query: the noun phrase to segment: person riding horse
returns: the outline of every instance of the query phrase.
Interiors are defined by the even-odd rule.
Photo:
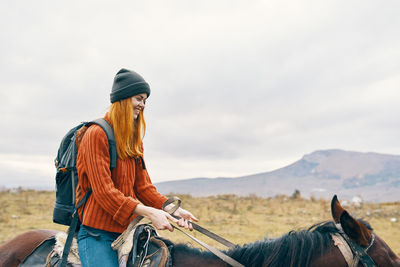
[[[136,72],[126,69],[121,69],[115,76],[110,97],[111,107],[104,117],[112,127],[114,132],[118,156],[116,167],[111,172],[109,166],[110,159],[106,133],[97,125],[93,125],[88,128],[81,139],[79,146],[76,166],[79,178],[77,202],[91,189],[92,193],[85,205],[78,209],[82,224],[78,233],[78,247],[83,267],[100,266],[119,266],[116,252],[111,249],[111,244],[127,227],[134,218],[139,215],[150,219],[156,229],[161,230],[167,229],[173,231],[169,221],[176,222],[178,225],[192,230],[190,220],[197,221],[196,217],[190,212],[180,208],[173,214],[181,219],[176,219],[161,208],[167,198],[158,192],[149,177],[143,157],[143,144],[142,140],[145,132],[144,110],[150,93],[150,88],[147,82]]]

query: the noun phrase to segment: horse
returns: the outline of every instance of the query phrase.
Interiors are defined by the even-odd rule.
[[[363,220],[353,218],[348,211],[341,206],[336,196],[334,196],[331,203],[331,210],[333,221],[320,222],[304,230],[291,231],[276,239],[267,239],[235,247],[225,252],[229,256],[247,267],[288,266],[310,267],[323,266],[327,267],[364,266],[377,266],[400,267],[400,259],[385,242],[373,230],[370,224]],[[50,232],[44,229],[41,236],[37,230],[22,234],[4,244],[0,248],[0,267],[6,266],[11,267],[17,266],[24,260],[23,258],[27,251],[33,252],[28,258],[35,254],[35,246],[49,239]],[[205,251],[182,244],[175,244],[167,239],[163,239],[166,245],[171,248],[170,253],[173,267],[193,266],[200,267],[204,266],[211,267],[225,267],[230,266],[210,252]],[[134,266],[129,263],[127,267]]]

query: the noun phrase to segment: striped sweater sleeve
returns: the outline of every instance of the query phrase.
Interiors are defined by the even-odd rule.
[[[113,219],[121,225],[126,225],[134,210],[139,203],[140,202],[131,197],[126,196],[114,186],[114,184],[111,178],[110,163],[110,158],[108,148],[108,141],[105,132],[98,126],[92,126],[86,132],[81,144],[79,153],[84,153],[82,159],[86,169],[89,182],[93,192],[92,194],[96,201],[105,211],[111,215]]]

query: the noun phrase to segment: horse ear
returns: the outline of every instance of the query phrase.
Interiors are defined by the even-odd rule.
[[[372,239],[372,235],[369,229],[363,224],[357,220],[352,217],[345,209],[341,214],[340,219],[340,223],[342,227],[344,232],[352,239],[362,246],[367,247]]]
[[[345,210],[340,204],[336,195],[335,194],[331,202],[331,210],[332,216],[336,224],[340,223],[340,218],[342,214]]]

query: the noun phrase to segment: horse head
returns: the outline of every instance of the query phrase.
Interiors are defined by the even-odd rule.
[[[365,266],[374,266],[373,263],[377,266],[391,266],[400,267],[400,259],[380,237],[373,233],[372,229],[369,224],[361,220],[358,220],[352,217],[341,205],[338,200],[336,194],[331,201],[331,210],[333,219],[340,232],[344,233],[343,237],[345,238],[353,253],[353,261],[359,256],[361,263]],[[372,264],[370,260],[372,260]]]

